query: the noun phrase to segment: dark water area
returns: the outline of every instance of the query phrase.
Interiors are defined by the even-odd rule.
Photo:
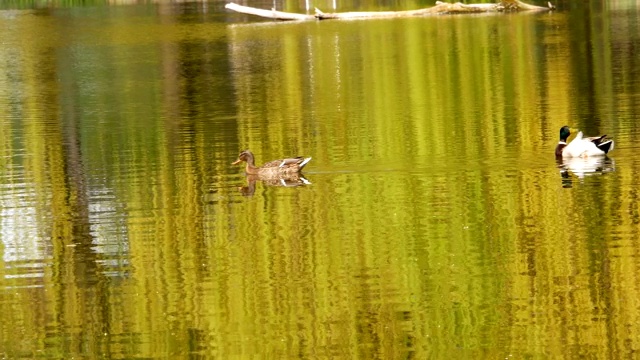
[[[8,2],[0,5],[0,307],[0,356],[7,358],[488,358],[633,358],[640,347],[639,223],[639,160],[640,66],[636,48],[640,41],[640,10],[637,2],[582,3],[565,1],[554,12],[359,20],[279,23],[226,11],[223,2],[77,4],[71,3]],[[303,172],[308,183],[248,179],[241,165],[230,165],[243,149],[252,149],[258,164],[291,156],[313,157]],[[553,154],[561,125],[583,130],[586,135],[609,134],[616,147],[607,157],[556,161]],[[432,5],[416,1],[380,4],[335,3],[337,11],[413,9]],[[307,6],[331,10],[334,2],[316,4],[275,2],[277,10],[304,12]],[[270,9],[273,1],[246,5]]]

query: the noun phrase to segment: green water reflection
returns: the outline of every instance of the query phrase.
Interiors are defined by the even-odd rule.
[[[0,355],[9,358],[212,358],[523,358],[631,358],[639,346],[638,232],[640,223],[637,152],[640,64],[632,49],[640,40],[638,8],[631,2],[618,2],[605,8],[571,5],[556,13],[273,24],[224,13],[223,3],[158,4],[0,11],[0,105]],[[259,163],[294,154],[314,157],[304,172],[312,185],[289,187],[259,182],[251,184],[231,161],[245,148],[253,150]],[[600,164],[556,163],[552,155],[559,127],[567,123],[590,134],[607,133],[616,138],[616,150]]]

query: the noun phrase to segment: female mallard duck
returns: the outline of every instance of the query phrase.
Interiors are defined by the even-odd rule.
[[[566,158],[577,157],[601,156],[605,155],[614,148],[614,143],[612,139],[607,139],[605,135],[583,138],[583,135],[581,131],[577,134],[576,138],[568,144],[566,142],[571,133],[571,129],[567,126],[563,126],[560,130],[560,140],[556,148],[555,153],[556,157],[562,157]]]
[[[256,167],[254,161],[254,156],[250,150],[244,150],[239,155],[238,159],[232,163],[234,165],[244,161],[246,162],[245,170],[247,174],[252,175],[267,176],[265,177],[284,176],[298,174],[302,169],[311,159],[311,157],[305,158],[301,157],[289,158],[271,161],[259,167]]]

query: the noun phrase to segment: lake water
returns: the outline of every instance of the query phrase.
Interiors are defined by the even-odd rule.
[[[640,3],[631,1],[559,3],[556,12],[295,23],[277,23],[224,10],[224,2],[177,3],[39,7],[40,3],[6,3],[0,6],[0,356],[4,358],[221,358],[467,359],[636,358],[640,349],[640,152]],[[248,182],[241,166],[230,165],[244,148],[253,150],[258,163],[293,155],[313,156],[304,173],[310,185],[283,188],[279,182]],[[561,125],[583,129],[587,135],[608,134],[617,142],[609,158],[558,164],[553,155]],[[417,8],[430,4],[386,3],[382,9]],[[337,10],[373,10],[377,8],[347,4]],[[305,11],[302,3],[284,7],[289,11]],[[272,1],[249,5],[270,9]]]

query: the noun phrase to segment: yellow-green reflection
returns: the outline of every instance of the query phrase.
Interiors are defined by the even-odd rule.
[[[5,357],[169,357],[368,358],[628,357],[638,346],[637,270],[638,196],[634,186],[640,164],[633,158],[633,138],[638,135],[632,114],[639,91],[635,56],[621,48],[638,39],[637,18],[604,11],[575,26],[570,14],[413,19],[373,21],[245,25],[201,21],[205,10],[154,5],[84,10],[0,18],[9,36],[0,55],[0,110],[1,148],[0,231],[2,238],[0,341]],[[566,123],[595,132],[611,132],[618,142],[615,171],[599,176],[571,177],[567,189],[551,156],[558,128]],[[313,155],[307,174],[313,185],[293,188],[258,186],[252,197],[243,197],[241,169],[229,164],[241,149],[251,148],[262,162],[287,155]]]

